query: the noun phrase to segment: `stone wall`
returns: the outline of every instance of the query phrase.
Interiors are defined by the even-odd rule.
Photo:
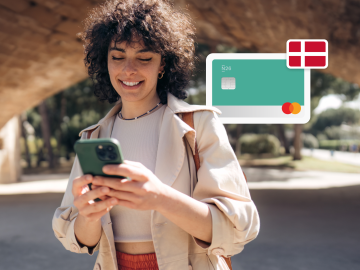
[[[223,43],[264,53],[284,53],[286,41],[291,38],[323,38],[329,40],[329,67],[324,71],[359,84],[360,78],[358,71],[360,55],[359,39],[360,35],[360,0],[238,0],[175,0],[175,4],[181,7],[188,7],[189,12],[194,19],[197,30],[198,42],[208,43],[213,46],[219,43]],[[0,115],[0,128],[15,115],[38,104],[42,100],[87,77],[83,62],[82,44],[76,37],[76,33],[81,32],[81,23],[88,11],[103,0],[0,0],[0,107],[2,111]]]
[[[16,116],[7,122],[7,123],[0,131],[0,183],[9,183],[16,182],[20,181],[21,176],[20,151],[20,136],[21,132],[20,127],[20,118]]]

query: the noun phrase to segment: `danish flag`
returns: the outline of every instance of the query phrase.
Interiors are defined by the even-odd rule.
[[[311,69],[309,68],[323,69],[327,68],[328,64],[328,44],[327,40],[323,39],[292,39],[287,41],[287,67],[291,69]]]

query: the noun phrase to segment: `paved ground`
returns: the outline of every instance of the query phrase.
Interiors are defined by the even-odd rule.
[[[326,189],[300,190],[252,190],[251,194],[258,208],[261,219],[261,232],[256,240],[246,246],[244,251],[233,258],[234,270],[275,270],[280,269],[293,270],[336,270],[340,269],[353,270],[360,270],[360,217],[359,213],[360,205],[360,186],[356,186]],[[96,257],[83,254],[75,254],[65,250],[61,244],[55,239],[51,226],[51,221],[54,211],[62,199],[62,194],[54,193],[42,194],[0,195],[0,269],[17,270],[50,269],[54,270],[73,269],[81,270],[92,269]]]
[[[257,239],[245,246],[245,250],[234,258],[234,269],[245,270],[276,270],[280,269],[293,270],[337,270],[341,269],[354,270],[360,269],[360,186],[313,190],[252,190],[251,193],[260,213],[261,223],[260,233]]]
[[[312,189],[327,188],[360,185],[360,175],[355,173],[323,172],[325,171],[305,171],[283,170],[275,169],[253,168],[243,168],[248,180],[248,185],[250,189]]]

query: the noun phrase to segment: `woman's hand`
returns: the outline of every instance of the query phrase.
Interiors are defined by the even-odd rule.
[[[112,178],[98,176],[94,177],[93,183],[97,186],[101,186],[110,188],[110,192],[105,195],[118,199],[118,204],[132,209],[143,210],[150,210],[152,209],[157,210],[160,205],[163,198],[167,191],[167,186],[160,181],[154,174],[141,163],[125,160],[123,164],[117,165],[107,165],[103,167],[103,172],[110,175],[116,175],[130,177],[132,180]]]
[[[111,190],[107,187],[103,187],[91,190],[90,191],[87,185],[88,184],[93,182],[93,177],[90,175],[84,175],[74,179],[72,187],[72,193],[74,197],[74,206],[77,207],[80,216],[81,216],[88,222],[96,222],[115,205],[119,202],[116,198],[106,197],[106,196]],[[104,200],[97,202],[93,202],[97,198],[103,198]]]

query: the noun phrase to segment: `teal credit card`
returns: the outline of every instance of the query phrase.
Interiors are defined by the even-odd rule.
[[[300,69],[290,69],[287,67],[285,54],[244,54],[240,53],[234,54],[211,54],[207,57],[206,84],[206,105],[217,107],[222,113],[219,117],[223,123],[305,123],[309,121],[310,117],[310,70]]]
[[[261,105],[272,106],[276,105],[281,106],[286,102],[297,102],[301,105],[304,105],[304,70],[300,69],[288,69],[286,65],[286,60],[274,59],[270,60],[248,59],[237,60],[214,60],[212,64],[213,74],[212,78],[213,92],[213,105],[223,106],[234,105]],[[235,89],[226,91],[222,87],[222,78],[235,78]]]

